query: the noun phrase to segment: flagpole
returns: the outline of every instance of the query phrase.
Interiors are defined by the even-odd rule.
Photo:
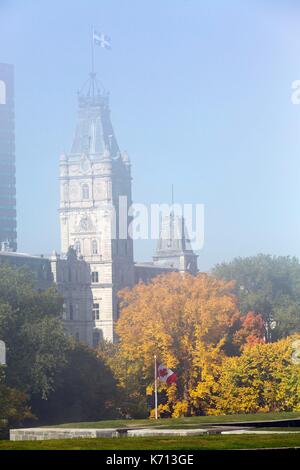
[[[155,418],[157,421],[158,417],[158,408],[157,391],[157,357],[158,356],[154,355],[154,372],[155,382],[154,380],[155,388]]]
[[[92,35],[91,52],[91,57],[92,69],[91,71],[94,76],[94,27],[92,27]]]
[[[92,68],[91,72],[92,86],[92,96],[94,100],[95,92],[95,74],[94,57],[94,27],[92,27],[92,35],[91,52],[91,64]]]

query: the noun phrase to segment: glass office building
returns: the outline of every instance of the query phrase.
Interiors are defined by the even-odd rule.
[[[16,214],[16,187],[15,164],[15,134],[14,111],[14,70],[12,65],[4,64],[0,64],[0,249],[7,251],[16,251],[17,247]]]

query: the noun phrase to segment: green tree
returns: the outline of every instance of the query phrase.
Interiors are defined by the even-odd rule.
[[[56,375],[66,361],[65,355],[69,342],[64,332],[62,320],[62,299],[57,293],[54,288],[40,292],[35,289],[33,279],[30,273],[24,269],[16,269],[7,265],[0,265],[0,338],[5,341],[7,349],[7,359],[6,382],[7,386],[17,389],[29,395],[38,394],[45,400],[53,390]]]
[[[4,368],[0,367],[0,431],[9,427],[13,425],[18,424],[24,420],[33,417],[31,412],[27,403],[27,397],[24,393],[10,387],[5,384],[5,379]]]
[[[60,371],[56,379],[55,390],[49,397],[47,401],[41,400],[40,396],[33,396],[31,402],[33,411],[39,418],[41,422],[52,423],[97,420],[114,416],[116,407],[117,397],[116,382],[111,372],[102,359],[97,356],[96,352],[83,345],[73,342],[67,353],[66,364]]]
[[[300,330],[300,264],[298,259],[289,257],[278,257],[261,254],[257,256],[245,258],[237,258],[229,263],[224,263],[216,266],[213,270],[214,275],[227,281],[235,280],[236,282],[233,292],[238,298],[238,304],[242,313],[246,314],[250,311],[260,314],[263,318],[265,326],[265,336],[268,341],[273,341],[277,339],[285,337]]]
[[[33,416],[45,423],[56,423],[61,421],[98,419],[112,415],[116,397],[115,379],[101,358],[92,350],[67,337],[63,328],[62,313],[63,300],[54,288],[44,291],[35,290],[33,276],[25,269],[16,269],[8,265],[0,265],[0,338],[5,341],[7,349],[7,364],[5,376],[0,383],[0,411],[5,419],[22,421]],[[26,404],[27,399],[33,414],[32,416]]]
[[[145,391],[148,384],[147,381],[141,381],[141,377],[137,374],[134,375],[130,373],[131,362],[121,354],[119,342],[114,344],[108,341],[102,341],[97,348],[97,354],[112,372],[117,384],[117,389],[118,399],[117,410],[119,415],[124,418],[128,416],[136,418],[147,418],[149,411],[147,405],[147,398],[145,394]]]

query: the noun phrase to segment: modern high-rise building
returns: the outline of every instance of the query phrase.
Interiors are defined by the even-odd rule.
[[[0,64],[0,247],[2,251],[16,251],[17,247],[16,199],[16,187],[15,164],[15,127],[14,104],[14,69],[12,65],[4,64]]]

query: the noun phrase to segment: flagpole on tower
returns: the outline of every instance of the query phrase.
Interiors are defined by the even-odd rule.
[[[110,38],[106,35],[104,33],[100,33],[95,30],[93,26],[92,28],[91,47],[91,61],[90,84],[90,92],[92,95],[93,101],[95,97],[95,91],[99,90],[98,89],[96,78],[95,67],[95,46],[100,46],[101,48],[110,50],[111,48]]]
[[[95,59],[94,61],[95,54],[94,47],[95,49],[94,31],[94,26],[92,26],[92,31],[91,54],[91,71],[92,89],[92,96],[94,99],[95,91]]]
[[[157,390],[157,357],[158,356],[154,355],[154,375],[155,379],[154,383],[155,391],[154,389],[155,397],[155,419],[158,419],[158,407]]]

